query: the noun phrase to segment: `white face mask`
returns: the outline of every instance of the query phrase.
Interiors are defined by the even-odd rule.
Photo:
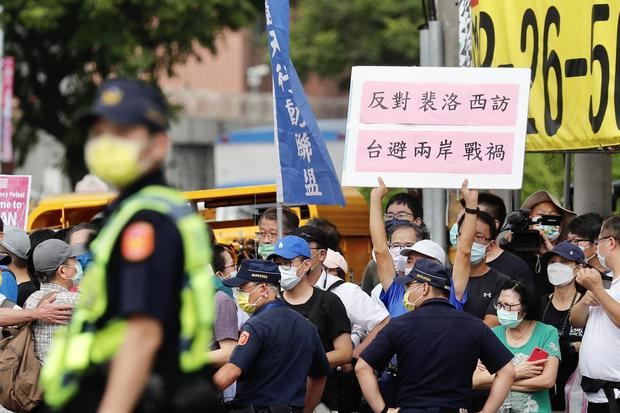
[[[564,286],[569,284],[574,280],[573,268],[567,265],[562,263],[557,262],[550,264],[547,268],[547,272],[549,281],[552,285],[557,286]]]
[[[281,275],[280,285],[283,290],[287,291],[291,290],[297,286],[301,281],[301,277],[297,277],[298,267],[291,267],[286,270],[279,266],[279,270]]]
[[[390,247],[390,251],[394,264],[395,268],[397,272],[404,273],[406,274],[406,269],[407,257],[404,256],[400,254],[400,253],[402,249],[401,247]]]

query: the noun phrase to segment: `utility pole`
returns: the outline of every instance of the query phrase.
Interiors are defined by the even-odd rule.
[[[420,29],[420,66],[426,66],[437,67],[444,66],[444,41],[442,25],[442,21],[437,19],[437,12],[438,8],[435,5],[434,0],[430,0],[429,6],[427,11],[428,21],[424,27]],[[447,191],[444,189],[423,189],[423,196],[424,220],[430,229],[431,235],[431,239],[443,247],[447,248],[446,225]],[[445,2],[439,0],[440,5]],[[455,38],[450,40],[458,40]]]
[[[458,3],[453,0],[429,0],[427,9],[428,22],[420,31],[420,65],[433,67],[446,66],[458,66],[459,45],[458,38]],[[424,220],[431,229],[431,239],[445,248],[447,247],[446,227],[447,209],[447,189],[423,189]]]
[[[612,174],[612,155],[599,153],[590,153],[586,154],[574,154],[574,194],[573,205],[574,211],[578,214],[582,214],[592,212],[600,213],[604,218],[611,214],[612,186],[611,182]]]

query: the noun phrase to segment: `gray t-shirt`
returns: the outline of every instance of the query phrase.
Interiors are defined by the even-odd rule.
[[[226,339],[238,340],[237,308],[233,299],[228,295],[222,291],[218,291],[215,296],[216,306],[216,312],[214,333],[212,349],[219,349],[217,342]]]

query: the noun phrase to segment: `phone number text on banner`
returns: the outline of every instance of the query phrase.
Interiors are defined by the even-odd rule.
[[[473,188],[520,188],[522,180],[529,81],[529,69],[457,68],[381,67],[353,67],[352,75],[343,177],[343,184],[347,186],[376,186],[378,176],[382,176],[388,185],[394,187],[458,188],[466,177]]]
[[[620,65],[617,58],[620,53],[620,1],[568,0],[479,0],[473,3],[473,52],[475,65],[485,67],[529,67],[531,71],[531,86],[527,133],[527,151],[578,150],[616,146],[620,146]]]

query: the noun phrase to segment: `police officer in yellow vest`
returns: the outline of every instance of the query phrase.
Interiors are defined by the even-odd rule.
[[[108,413],[217,411],[211,377],[205,373],[214,310],[211,274],[207,264],[211,260],[205,223],[191,209],[180,193],[166,186],[162,169],[170,143],[166,131],[169,127],[167,104],[159,92],[143,83],[126,79],[115,79],[102,84],[92,108],[79,119],[89,134],[85,152],[86,163],[92,173],[119,189],[120,195],[106,211],[103,229],[89,247],[95,258],[81,281],[81,296],[66,333],[56,337],[41,376],[46,406],[55,411]]]

